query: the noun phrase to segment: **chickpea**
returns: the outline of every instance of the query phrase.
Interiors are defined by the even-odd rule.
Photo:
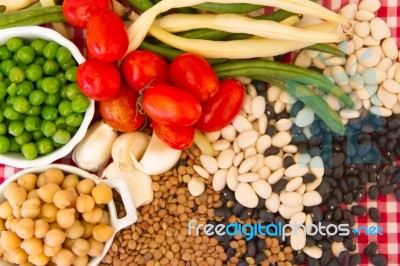
[[[69,266],[73,264],[76,258],[75,254],[73,254],[73,252],[67,249],[63,249],[56,255],[55,260],[55,262],[57,266]]]
[[[65,231],[66,237],[70,239],[77,239],[84,236],[85,231],[85,227],[82,225],[80,221],[76,220],[75,220],[74,224],[69,228]],[[91,236],[91,230],[90,232],[89,237]]]
[[[46,244],[50,246],[57,246],[62,244],[65,240],[65,233],[62,231],[58,229],[50,229],[46,234],[44,239],[45,243]]]
[[[63,246],[62,244],[63,248],[65,248],[71,250],[73,244],[75,240],[67,238],[66,239],[63,244]]]
[[[81,213],[88,212],[92,210],[93,210],[95,204],[94,200],[91,196],[83,194],[81,194],[77,199],[76,203],[76,207],[77,211]]]
[[[6,199],[10,202],[9,203],[13,209],[17,209],[21,207],[23,203],[26,199],[27,197],[27,193],[25,189],[21,187],[17,186],[12,186],[14,187],[10,187],[7,193]]]
[[[54,247],[46,245],[45,243],[44,245],[44,254],[49,257],[53,257],[57,255],[60,250],[62,249],[62,245],[54,246]]]
[[[14,232],[6,231],[2,231],[0,237],[0,246],[6,251],[10,251],[20,246],[21,242],[22,242],[20,238]]]
[[[78,256],[82,256],[87,255],[88,252],[90,248],[89,242],[85,239],[80,238],[75,240],[74,241],[71,248],[72,252]]]
[[[111,188],[104,183],[102,182],[100,182],[97,186],[93,188],[92,192],[92,196],[96,204],[105,204],[109,203],[112,199],[113,195]]]
[[[63,189],[72,188],[76,188],[79,182],[79,177],[77,175],[73,174],[70,174],[66,176],[61,185],[62,190]]]
[[[74,260],[73,266],[86,266],[89,262],[89,256],[85,255],[86,256],[80,256],[76,257],[75,262]]]
[[[12,263],[17,264],[21,264],[27,261],[28,259],[28,254],[21,248],[19,247],[9,252],[9,261]]]
[[[45,174],[46,173],[40,173],[38,176],[36,186],[39,188],[46,184],[47,184],[47,180]]]
[[[31,190],[29,193],[28,192],[27,199],[31,199],[35,198],[40,200],[39,194],[38,193],[38,189],[33,189],[35,190]]]
[[[98,241],[102,242],[106,242],[107,241],[112,237],[114,233],[114,229],[111,226],[103,224],[99,224],[94,227],[92,232],[93,234],[93,238]]]
[[[7,201],[5,201],[0,204],[0,218],[2,219],[6,219],[12,215],[12,208],[9,202]]]
[[[40,200],[36,198],[31,198],[33,199],[27,199],[22,205],[21,212],[21,216],[25,218],[35,218],[40,214],[41,210],[41,204]]]
[[[67,207],[72,206],[74,201],[74,195],[73,195],[71,190],[59,190],[54,194],[53,201],[55,206],[60,209],[63,209]]]
[[[32,237],[32,238],[24,240],[21,244],[21,248],[29,255],[40,255],[44,250],[43,243],[42,239],[39,239],[35,237]]]
[[[78,195],[77,191],[73,188],[67,188],[66,191],[70,192],[72,200],[71,207],[75,207],[74,208],[76,207],[76,202],[79,195]]]
[[[6,230],[13,231],[12,228],[15,227],[16,222],[18,221],[18,220],[18,219],[12,216],[11,216],[7,218],[5,222],[5,226]],[[17,221],[15,221],[13,220],[17,220]]]
[[[13,216],[16,218],[22,218],[21,209],[22,208],[14,208],[13,211]]]
[[[93,238],[91,238],[88,240],[90,247],[90,248],[88,252],[88,255],[93,257],[97,257],[101,256],[104,248],[104,243],[98,241]]]
[[[5,221],[1,219],[0,220],[0,232],[6,230],[5,223]]]
[[[60,186],[64,179],[64,174],[61,170],[54,168],[53,168],[45,171],[44,174],[46,178],[46,183],[52,183],[56,184]]]
[[[27,261],[24,262],[19,265],[20,266],[35,266],[33,264]]]
[[[111,224],[110,215],[108,211],[104,210],[103,211],[102,219],[98,222],[100,223],[105,224]]]
[[[87,239],[91,237],[92,235],[93,229],[95,225],[96,224],[89,223],[85,221],[82,221],[82,224],[84,228],[84,233],[82,237],[83,238]]]
[[[19,187],[17,183],[15,182],[11,182],[13,183],[9,183],[5,188],[3,193],[5,198],[8,198],[11,194],[11,188],[18,187]]]
[[[88,222],[91,223],[95,224],[99,222],[102,218],[103,214],[103,212],[100,208],[96,207],[91,210],[92,211],[86,212],[85,211],[82,215],[83,219]]]
[[[38,189],[38,191],[37,191],[40,198],[42,200],[47,203],[53,203],[53,198],[55,193],[61,189],[57,184],[51,183],[47,183]]]
[[[84,179],[80,181],[77,186],[77,191],[79,194],[83,194],[90,195],[95,185],[94,181],[90,179]]]
[[[34,236],[37,238],[44,238],[47,232],[49,231],[50,227],[48,223],[45,220],[41,219],[37,219],[39,220],[35,220],[35,225]]]
[[[50,227],[49,230],[56,229],[63,231],[64,230],[56,221],[51,223],[50,222],[49,227]]]
[[[41,218],[50,223],[56,221],[56,215],[59,210],[59,209],[53,204],[46,203],[42,205],[41,212],[39,216]]]
[[[34,231],[34,222],[32,219],[28,218],[24,218],[17,222],[15,229],[17,236],[23,239],[28,239],[33,237]]]
[[[35,189],[36,184],[37,180],[37,176],[35,174],[31,173],[28,173],[23,175],[18,178],[17,182],[19,185],[20,186],[26,189],[28,192],[34,189]]]
[[[42,254],[36,255],[29,255],[28,257],[28,261],[35,265],[40,266],[42,266],[47,265],[47,264],[50,260],[50,258],[43,253]]]
[[[57,214],[57,222],[60,226],[61,227],[65,229],[70,227],[74,224],[75,220],[75,209],[71,208],[64,208],[66,209],[59,210]]]

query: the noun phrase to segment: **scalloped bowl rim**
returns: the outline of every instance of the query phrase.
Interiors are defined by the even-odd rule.
[[[82,123],[77,131],[68,143],[46,155],[40,155],[34,160],[26,160],[21,153],[9,152],[4,154],[0,154],[0,163],[19,168],[24,168],[47,165],[68,155],[73,149],[84,137],[93,118],[95,110],[95,104],[94,100],[90,99],[90,104],[85,113]],[[54,41],[65,47],[71,51],[72,55],[79,65],[86,60],[81,53],[75,44],[70,41],[57,32],[51,29],[38,26],[24,26],[22,27],[16,27],[0,30],[0,45],[4,44],[9,39],[13,37],[20,37],[24,39],[31,40],[38,38],[42,38],[47,40]]]

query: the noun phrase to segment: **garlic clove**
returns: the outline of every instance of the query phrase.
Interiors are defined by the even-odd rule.
[[[116,162],[112,162],[104,171],[101,178],[114,179],[124,179],[127,184],[129,190],[133,201],[136,207],[139,207],[150,203],[153,199],[152,181],[150,176],[134,168],[126,169],[122,169]]]
[[[181,155],[182,151],[174,149],[170,147],[162,141],[161,141],[157,135],[153,132],[150,142],[142,158],[140,159],[134,156],[134,155],[131,151],[131,158],[135,168],[147,174],[152,175],[156,175],[161,174],[166,172],[175,166],[179,159]]]
[[[112,147],[112,153],[111,151],[113,161],[119,163],[120,167],[128,169],[132,166],[132,161],[131,154],[136,158],[142,158],[150,142],[150,136],[144,133],[140,132],[131,132],[127,133],[122,133],[115,141]]]
[[[78,145],[74,149],[72,156],[73,161],[81,168],[88,171],[97,171],[105,166],[108,162],[111,157],[111,152],[112,146],[114,142],[118,136],[116,132],[109,126],[102,121],[98,121],[89,128],[86,135]]]

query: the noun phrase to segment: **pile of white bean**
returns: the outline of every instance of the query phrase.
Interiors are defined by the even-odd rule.
[[[375,12],[381,7],[380,0],[363,0],[358,5],[355,3],[351,3],[343,7],[340,12],[345,17],[351,21],[353,27],[344,31],[349,33],[352,37],[347,41],[339,44],[338,48],[347,54],[348,58],[333,56],[329,54],[306,50],[302,51],[295,60],[295,64],[300,66],[307,67],[313,66],[323,70],[323,74],[329,78],[349,94],[355,103],[354,109],[348,109],[339,103],[338,99],[332,96],[325,97],[331,108],[338,112],[345,123],[348,119],[360,117],[360,108],[366,109],[376,115],[385,117],[400,113],[400,63],[398,62],[399,52],[395,39],[391,37],[391,32],[389,27],[384,20],[375,16]]]

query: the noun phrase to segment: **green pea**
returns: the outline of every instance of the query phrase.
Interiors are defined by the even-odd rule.
[[[33,40],[30,45],[34,50],[35,50],[36,54],[41,55],[43,55],[43,50],[46,45],[48,42],[46,40],[38,38],[38,39]]]
[[[71,136],[75,135],[79,128],[79,126],[68,126],[65,128],[69,131],[67,132],[70,132]]]
[[[61,100],[61,98],[60,94],[56,93],[52,93],[54,94],[48,94],[45,101],[45,104],[49,106],[58,106]]]
[[[42,90],[48,94],[57,93],[60,87],[60,83],[58,79],[54,77],[45,77],[42,83]]]
[[[19,67],[16,66],[16,67],[11,68],[9,72],[9,77],[11,82],[18,84],[24,81],[25,79],[25,74],[23,70]]]
[[[6,134],[8,129],[6,124],[4,123],[0,123],[0,135],[4,135]]]
[[[36,83],[36,88],[42,90],[42,86],[44,78],[43,77],[39,79]]]
[[[35,131],[40,129],[41,121],[40,117],[38,116],[27,116],[24,120],[24,126],[26,130],[26,131],[30,132]]]
[[[30,142],[31,140],[32,142],[32,135],[28,132],[24,131],[26,132],[24,132],[20,135],[16,137],[15,136],[15,141],[20,145],[22,146],[23,145]]]
[[[21,83],[17,85],[18,90],[17,91],[17,95],[25,97],[28,97],[30,93],[34,90],[34,86],[32,82],[26,80]]]
[[[56,57],[57,61],[61,64],[64,64],[70,61],[72,57],[72,55],[70,51],[66,48],[64,47],[60,47],[57,51]]]
[[[6,60],[11,58],[12,56],[12,54],[8,49],[6,45],[0,45],[0,61]]]
[[[6,101],[7,105],[8,106],[12,106],[12,105],[14,101],[16,96],[10,96],[12,95],[8,96]]]
[[[29,100],[24,97],[20,96],[16,96],[12,104],[14,110],[20,113],[26,113],[30,108],[30,104]]]
[[[17,37],[12,37],[14,38],[10,38],[6,43],[8,50],[12,52],[17,52],[24,44],[22,39]]]
[[[55,121],[58,115],[58,111],[56,107],[52,106],[44,106],[42,109],[41,115],[43,119],[51,121]]]
[[[47,60],[45,57],[41,56],[38,57],[37,56],[33,62],[35,64],[40,65],[38,66],[43,66],[44,64]]]
[[[28,64],[32,63],[35,58],[35,51],[32,47],[28,46],[23,46],[18,50],[16,54],[20,62],[24,64]]]
[[[55,121],[55,123],[58,129],[59,128],[65,128],[67,127],[66,122],[66,121],[65,117],[58,117]]]
[[[49,76],[55,75],[59,70],[60,68],[58,64],[55,60],[49,59],[43,65],[43,70],[44,74],[48,75]]]
[[[69,126],[75,127],[79,127],[81,124],[83,120],[83,115],[79,113],[72,113],[66,117],[66,124]]]
[[[3,109],[0,109],[0,121],[1,123],[4,119],[4,113]]]
[[[86,96],[82,95],[77,95],[72,101],[72,102],[71,106],[73,111],[77,113],[84,113],[87,109],[89,107],[90,103],[89,99]]]
[[[6,78],[4,78],[3,82],[8,86],[12,84],[12,83],[7,76]]]
[[[38,150],[35,144],[31,142],[26,144],[25,144],[21,147],[21,151],[25,159],[30,160],[36,159],[38,154]]]
[[[9,151],[14,152],[20,152],[21,150],[21,145],[18,144],[15,140],[15,138],[11,138],[10,141],[10,146]]]
[[[7,60],[2,61],[0,64],[0,70],[4,75],[8,77],[11,69],[16,66],[17,66],[17,63],[15,61],[7,59]]]
[[[33,104],[27,113],[26,111],[26,115],[34,115],[38,116],[41,115],[41,106],[33,106]]]
[[[42,78],[43,74],[43,70],[41,66],[37,64],[30,64],[25,70],[25,74],[27,79],[33,82],[35,82]]]
[[[65,129],[58,129],[54,135],[52,136],[52,140],[57,143],[60,144],[65,144],[69,142],[71,138],[71,136],[69,132]]]
[[[7,94],[7,84],[6,86],[5,82],[0,81],[0,98],[4,98]]]
[[[77,71],[78,67],[76,66],[72,66],[70,67],[66,70],[65,75],[66,79],[72,82],[76,82],[77,81],[76,76]]]
[[[12,96],[16,96],[18,91],[18,88],[16,84],[14,83],[13,83],[7,87],[7,91],[8,95]]]
[[[43,55],[48,59],[55,59],[57,54],[57,50],[59,49],[60,45],[57,43],[53,41],[50,41],[44,46],[43,51]]]
[[[44,103],[45,99],[46,101],[47,94],[41,90],[33,90],[29,95],[29,101],[32,105],[37,106],[38,106]]]
[[[65,85],[67,83],[67,79],[65,77],[65,73],[61,72],[59,72],[54,75],[59,81],[59,83],[61,87]]]
[[[61,69],[63,69],[65,71],[69,68],[73,66],[76,66],[76,61],[73,59],[71,59],[71,60],[64,64],[60,64]]]
[[[19,117],[19,113],[16,111],[11,107],[6,107],[4,111],[4,117],[7,119],[11,121],[17,120]]]
[[[24,131],[24,123],[22,121],[18,120],[14,121],[11,121],[8,127],[8,133],[13,136],[17,136],[21,135]]]
[[[55,134],[55,133],[57,130],[56,124],[51,121],[45,120],[43,120],[41,124],[41,130],[44,136],[49,137],[50,137]]]
[[[72,102],[67,100],[62,100],[59,105],[58,108],[58,112],[59,112],[61,116],[65,117],[73,113],[73,110],[71,106]]]
[[[53,151],[54,149],[53,143],[51,139],[47,138],[41,138],[36,141],[36,145],[38,150],[38,152],[40,155],[44,155],[49,153]]]
[[[9,151],[10,149],[10,144],[11,144],[9,139],[8,138],[4,136],[0,136],[0,154],[3,154]]]
[[[66,92],[67,98],[72,101],[77,95],[81,95],[82,94],[80,89],[77,83],[72,83],[67,87]]]
[[[44,136],[41,130],[36,130],[30,133],[32,133],[32,136],[35,141],[37,141],[42,138],[44,137]]]
[[[67,97],[67,92],[66,94],[68,86],[69,85],[65,85],[63,86],[62,86],[60,90],[60,94],[61,98],[66,99]]]

